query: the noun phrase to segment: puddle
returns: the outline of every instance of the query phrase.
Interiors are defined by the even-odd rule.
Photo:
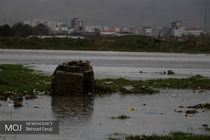
[[[129,134],[144,134],[148,135],[153,134],[166,134],[172,131],[182,131],[203,134],[207,133],[202,129],[202,124],[206,124],[210,125],[210,111],[202,112],[202,111],[190,117],[186,117],[184,113],[180,113],[174,112],[174,109],[180,109],[179,106],[184,106],[195,105],[201,103],[210,103],[210,90],[202,93],[194,92],[191,90],[163,90],[160,94],[148,95],[124,95],[116,94],[92,97],[62,97],[38,96],[38,99],[30,100],[25,100],[23,103],[23,107],[14,109],[12,106],[9,106],[9,102],[0,101],[1,106],[0,109],[0,120],[59,120],[60,134],[58,135],[0,135],[0,139],[5,140],[21,140],[25,139],[36,140],[67,140],[71,139],[76,140],[95,140],[106,139],[109,135],[114,133]],[[123,120],[111,119],[111,117],[124,114],[132,118]],[[129,108],[135,108],[133,111],[129,110]],[[185,111],[185,108],[181,109]]]

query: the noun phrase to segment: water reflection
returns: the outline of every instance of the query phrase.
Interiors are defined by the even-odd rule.
[[[52,109],[55,113],[59,120],[65,118],[76,118],[74,117],[81,118],[86,118],[92,115],[93,110],[93,106],[94,98],[93,96],[73,96],[65,97],[53,96],[52,99]]]
[[[129,95],[113,94],[101,96],[80,96],[62,97],[40,96],[37,99],[24,101],[23,103],[23,107],[19,108],[14,108],[9,106],[9,102],[4,101],[0,101],[1,106],[0,109],[0,120],[59,120],[59,135],[12,135],[0,136],[0,139],[11,140],[55,140],[97,140],[106,139],[109,135],[114,133],[131,134],[135,135],[140,134],[150,135],[155,134],[166,134],[172,131],[179,131],[202,134],[208,134],[210,133],[201,128],[203,124],[210,124],[210,111],[203,112],[201,110],[196,114],[192,116],[186,117],[184,112],[189,109],[185,107],[202,103],[210,103],[210,92],[209,90],[203,93],[199,93],[198,91],[193,92],[192,90],[161,90],[160,94],[146,95]],[[125,120],[111,119],[112,116],[118,116],[123,114],[132,118]],[[183,113],[178,113],[173,110],[183,110]],[[128,110],[131,107],[137,109],[133,111]],[[179,108],[179,106],[183,106],[186,108]],[[34,106],[39,106],[39,108],[34,108]]]

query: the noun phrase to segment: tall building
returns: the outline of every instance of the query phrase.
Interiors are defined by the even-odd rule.
[[[182,21],[176,21],[171,23],[172,31],[172,36],[175,37],[182,37],[184,33],[184,27]]]
[[[80,32],[84,31],[84,23],[81,19],[77,18],[73,18],[71,22],[71,28],[73,28],[74,32]]]
[[[176,22],[172,22],[171,25],[172,28],[176,28],[183,27],[183,25],[182,21],[174,21]]]

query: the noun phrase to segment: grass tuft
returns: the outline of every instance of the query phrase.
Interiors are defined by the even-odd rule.
[[[128,140],[208,140],[210,139],[210,135],[200,135],[188,133],[180,132],[173,132],[168,135],[153,135],[149,136],[141,135],[137,135],[133,136],[135,135],[125,136],[125,138],[123,139]],[[111,140],[112,140],[112,137],[108,138]],[[118,139],[116,138],[116,140],[120,140]],[[122,138],[120,139],[122,140]]]
[[[25,67],[21,65],[17,65],[3,64],[4,65],[0,65],[0,92],[14,92],[18,94],[23,95],[30,93],[33,93],[34,89],[37,90],[41,91],[50,90],[51,77],[49,76],[44,75],[35,71]]]
[[[110,118],[113,119],[121,119],[119,120],[129,119],[130,117],[125,115],[122,115],[118,116],[114,117],[114,116]]]

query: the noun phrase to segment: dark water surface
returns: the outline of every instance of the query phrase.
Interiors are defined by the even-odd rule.
[[[0,120],[59,120],[60,131],[60,135],[0,135],[0,140],[76,140],[99,140],[108,138],[110,134],[116,133],[131,134],[166,134],[172,131],[180,131],[198,133],[208,133],[202,129],[202,124],[208,124],[210,127],[210,111],[203,112],[200,109],[198,113],[187,118],[184,113],[178,113],[173,110],[181,110],[185,112],[188,108],[178,108],[181,106],[195,105],[201,103],[210,103],[210,91],[206,91],[201,93],[190,90],[161,90],[161,93],[152,95],[126,95],[114,94],[101,96],[77,97],[61,97],[41,96],[37,99],[23,102],[23,107],[19,108],[12,108],[10,101],[0,101]],[[148,53],[126,52],[107,52],[85,51],[63,51],[41,50],[12,50],[0,49],[0,64],[22,64],[42,71],[47,74],[52,74],[58,64],[68,61],[78,59],[87,59],[92,62],[94,69],[96,78],[117,78],[121,77],[131,79],[145,79],[166,78],[173,77],[177,78],[188,77],[198,74],[210,77],[210,55],[202,54],[184,54],[162,53]],[[111,119],[111,117],[121,115],[129,115],[131,119],[123,120]],[[160,72],[172,69],[176,74],[171,76],[167,75],[161,75]],[[129,108],[135,108],[135,111],[129,111]]]
[[[13,108],[8,101],[0,101],[1,105],[0,110],[0,120],[60,120],[60,134],[58,135],[0,135],[0,139],[7,140],[38,140],[99,140],[108,138],[110,134],[116,133],[131,134],[166,134],[172,131],[180,131],[198,133],[208,133],[202,130],[202,124],[210,124],[210,111],[203,112],[201,110],[196,114],[192,116],[186,117],[184,113],[178,113],[173,110],[187,110],[187,108],[179,108],[179,106],[184,106],[195,105],[199,103],[205,103],[210,102],[210,91],[206,91],[201,93],[198,92],[194,93],[190,90],[163,90],[160,94],[148,95],[124,95],[116,94],[92,97],[94,96],[84,97],[62,97],[40,96],[34,100],[27,100],[23,102],[24,107],[18,108]],[[111,117],[121,115],[129,115],[132,118],[125,120],[111,119]],[[131,107],[136,109],[133,111],[128,110]]]

